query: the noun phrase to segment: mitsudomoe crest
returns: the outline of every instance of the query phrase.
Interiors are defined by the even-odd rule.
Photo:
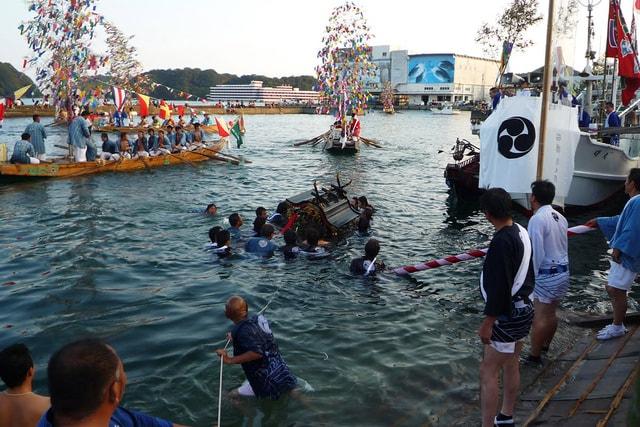
[[[534,145],[536,136],[535,132],[535,128],[532,122],[526,118],[517,116],[506,119],[500,126],[497,135],[499,153],[508,159],[514,159],[522,157],[531,151]]]

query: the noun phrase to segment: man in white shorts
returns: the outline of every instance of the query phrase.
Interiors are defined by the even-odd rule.
[[[484,356],[480,366],[482,427],[492,427],[496,425],[514,425],[513,413],[520,385],[519,364],[519,355],[522,348],[522,341],[529,333],[534,315],[533,305],[529,298],[534,289],[534,277],[532,265],[531,244],[526,229],[513,221],[511,215],[511,198],[505,190],[500,188],[493,188],[486,191],[480,199],[480,204],[486,218],[494,227],[496,231],[492,239],[484,262],[480,283],[480,289],[485,305],[483,313],[485,317],[478,331],[479,336],[484,346]],[[501,371],[503,375],[503,393],[502,406],[497,416],[499,396],[499,379]]]
[[[542,362],[540,354],[548,349],[556,331],[558,323],[556,313],[557,306],[564,297],[568,289],[569,283],[567,220],[558,212],[551,205],[555,196],[555,186],[550,182],[545,180],[532,183],[530,201],[534,214],[529,221],[528,230],[532,245],[533,255],[533,269],[535,276],[535,287],[533,292],[535,312],[532,329],[530,353],[526,361],[538,364]]]
[[[630,196],[630,200],[626,204],[621,214],[613,217],[600,217],[587,222],[588,226],[600,228],[603,233],[608,240],[612,249],[612,256],[606,289],[611,299],[613,310],[613,323],[600,330],[597,335],[597,339],[606,340],[624,335],[627,331],[623,323],[627,308],[627,294],[640,270],[640,168],[632,168],[629,173],[624,186],[626,194]]]

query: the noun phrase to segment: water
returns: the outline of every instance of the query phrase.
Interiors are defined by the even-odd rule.
[[[444,425],[466,414],[478,418],[478,365],[482,348],[476,335],[483,310],[477,284],[482,262],[469,262],[417,274],[408,280],[386,274],[371,282],[349,276],[349,260],[361,254],[366,238],[353,235],[336,246],[331,260],[284,263],[280,257],[267,261],[240,258],[221,266],[202,250],[210,226],[227,225],[225,218],[234,211],[241,212],[249,229],[257,205],[272,210],[286,197],[311,188],[313,181],[330,183],[338,170],[344,183],[351,178],[350,195],[366,195],[376,209],[372,235],[382,241],[381,257],[389,267],[417,262],[487,245],[493,230],[473,203],[459,203],[448,192],[442,175],[456,136],[471,138],[467,112],[456,116],[434,116],[427,112],[404,112],[391,116],[374,113],[363,118],[363,135],[383,141],[384,150],[364,147],[357,157],[332,157],[315,147],[293,147],[292,142],[324,133],[331,118],[311,115],[247,116],[247,140],[239,151],[254,163],[238,167],[209,162],[195,170],[187,165],[148,171],[6,185],[0,187],[0,348],[20,340],[31,347],[38,367],[36,390],[46,393],[45,369],[48,356],[64,343],[82,336],[97,335],[111,342],[124,361],[130,381],[123,404],[182,423],[200,426],[216,423],[219,362],[214,349],[222,346],[231,324],[223,315],[224,301],[232,294],[244,295],[254,313],[273,298],[266,313],[284,356],[294,373],[308,382],[315,390],[300,399],[264,404],[223,400],[223,425]],[[599,233],[572,238],[570,245],[572,284],[564,309],[603,313],[608,307],[603,288],[607,266],[606,244]],[[9,118],[0,132],[0,141],[12,145],[29,120]],[[224,371],[224,389],[228,391],[243,381],[241,367],[226,365]],[[194,212],[213,200],[218,205],[218,216],[210,219]],[[49,145],[65,140],[60,130],[49,128]],[[560,335],[551,352],[557,354],[571,337]],[[572,226],[589,218],[585,216],[570,221]]]

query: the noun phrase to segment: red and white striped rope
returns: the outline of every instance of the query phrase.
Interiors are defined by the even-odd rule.
[[[427,261],[423,263],[398,267],[391,270],[399,275],[405,275],[417,272],[431,269],[443,266],[484,257],[488,253],[488,248],[484,248],[482,249],[474,249],[461,254],[446,257],[434,260]],[[595,230],[596,229],[585,225],[579,225],[568,229],[568,236],[570,237],[575,235],[582,234]]]

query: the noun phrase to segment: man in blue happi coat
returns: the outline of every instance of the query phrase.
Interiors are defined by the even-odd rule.
[[[607,114],[605,121],[604,128],[617,128],[622,126],[620,117],[615,110],[612,102],[605,102],[605,110]],[[619,134],[611,134],[602,138],[603,143],[610,144],[615,146],[619,146]]]
[[[589,221],[587,225],[599,228],[608,240],[612,249],[612,256],[606,289],[611,299],[613,308],[613,323],[598,331],[597,338],[601,340],[609,339],[624,335],[627,331],[623,323],[627,308],[627,294],[640,270],[640,168],[632,168],[625,183],[625,193],[631,197],[626,204],[621,214],[613,217],[600,217]]]
[[[33,146],[30,142],[30,135],[27,133],[23,133],[21,136],[21,140],[16,142],[10,159],[10,163],[15,164],[39,164],[40,162],[35,156],[35,152]]]
[[[40,122],[40,116],[36,114],[32,116],[33,122],[27,126],[24,132],[30,134],[30,142],[33,146],[35,153],[36,157],[40,160],[46,160],[45,140],[47,136],[44,126]]]
[[[290,371],[280,352],[267,320],[262,314],[248,317],[248,305],[244,299],[239,296],[231,296],[225,306],[225,316],[235,324],[227,337],[232,341],[234,356],[229,356],[224,348],[215,351],[226,364],[241,364],[249,384],[244,384],[235,391],[241,395],[276,400],[296,387],[297,379]]]

